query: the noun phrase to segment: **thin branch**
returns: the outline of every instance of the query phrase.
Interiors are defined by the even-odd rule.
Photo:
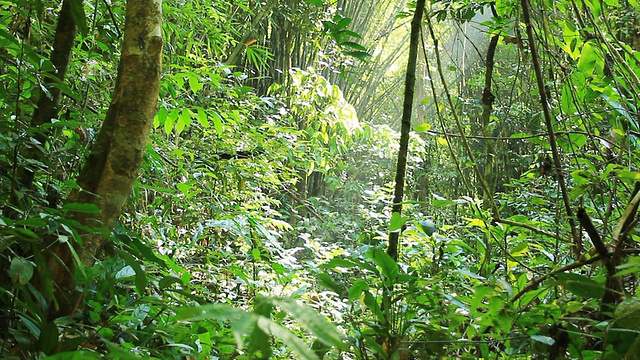
[[[549,140],[558,181],[560,188],[571,231],[574,247],[574,252],[577,258],[580,258],[583,252],[583,245],[576,226],[562,169],[562,165],[554,131],[553,123],[551,117],[551,113],[546,93],[545,85],[536,44],[534,32],[530,14],[530,5],[528,0],[521,0],[523,17],[525,22],[533,66],[536,77],[540,99],[543,111],[546,127],[548,131]]]
[[[510,299],[511,302],[515,302],[525,294],[530,291],[535,289],[538,285],[550,277],[563,272],[581,267],[585,265],[591,264],[603,259],[599,256],[593,256],[595,257],[574,262],[565,266],[552,271],[549,273],[533,280]]]

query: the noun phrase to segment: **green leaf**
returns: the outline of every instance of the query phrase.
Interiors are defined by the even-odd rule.
[[[32,279],[34,269],[33,264],[29,261],[21,257],[14,257],[11,261],[9,271],[9,275],[15,287],[20,287],[28,283]]]
[[[354,300],[359,299],[364,291],[369,290],[369,284],[363,279],[356,279],[356,280],[349,290],[348,299],[350,300]]]
[[[50,301],[54,299],[54,284],[53,280],[51,276],[51,272],[47,271],[38,271],[37,274],[39,278],[41,285],[41,292],[45,299]],[[41,251],[34,251],[34,261],[37,268],[43,269],[47,267],[47,263]]]
[[[323,5],[324,7],[324,4],[322,0],[306,0],[307,2],[316,6],[322,7]]]
[[[247,320],[244,325],[236,328],[238,329],[242,328],[244,330],[236,331],[236,336],[248,334],[247,338],[248,340],[251,353],[259,352],[262,359],[266,359],[270,358],[273,352],[271,347],[270,340],[271,331],[263,328],[258,325],[260,319],[266,319],[271,322],[270,316],[272,311],[273,305],[264,299],[257,299],[253,314],[257,315],[257,321],[253,322],[251,319],[251,314],[243,315]],[[244,319],[242,319],[237,323],[242,323]],[[248,331],[246,325],[248,325],[249,330]]]
[[[71,13],[76,26],[81,34],[84,36],[86,36],[88,32],[88,28],[85,11],[84,9],[83,0],[69,0],[69,4],[71,8]]]
[[[190,74],[188,78],[188,81],[190,89],[195,93],[199,92],[203,87],[203,84],[199,82],[199,78],[194,74]]]
[[[338,294],[342,294],[343,290],[334,280],[329,274],[323,272],[318,274],[318,279],[320,283],[320,285]]]
[[[552,338],[547,336],[539,335],[530,335],[530,338],[535,341],[543,343],[550,346],[554,344],[555,342],[556,341]]]
[[[421,123],[414,128],[414,131],[420,133],[429,131],[431,129],[431,125],[428,123]]]
[[[575,147],[579,148],[583,147],[586,143],[587,139],[586,135],[582,134],[570,134],[569,138],[572,143],[574,147],[573,150],[575,150]]]
[[[342,18],[337,22],[336,27],[338,30],[343,29],[345,29],[352,21],[352,19],[350,18]]]
[[[237,309],[227,305],[221,304],[209,304],[205,305],[192,307],[184,307],[176,309],[176,317],[179,321],[188,322],[205,320],[236,321],[247,313],[241,309]]]
[[[59,333],[57,325],[53,322],[47,322],[43,329],[42,328],[40,336],[38,339],[38,343],[40,347],[45,354],[49,354],[54,353],[58,345]]]
[[[382,312],[378,303],[375,298],[371,293],[371,292],[367,290],[364,294],[365,294],[363,302],[368,309],[374,313],[379,321],[384,321],[384,316]]]
[[[589,41],[584,44],[578,63],[578,69],[583,72],[590,74],[594,72],[596,63],[598,59],[597,54],[594,48]]]
[[[217,112],[213,111],[212,114],[213,121],[214,123],[214,127],[218,135],[223,135],[223,124],[221,116]]]
[[[146,273],[137,260],[131,255],[125,251],[119,250],[118,252],[128,266],[129,265],[135,272],[135,281],[136,291],[139,296],[143,296],[147,285],[148,284],[148,280],[146,276]]]
[[[368,50],[363,46],[359,44],[353,42],[345,41],[346,42],[341,42],[340,45],[344,47],[348,47],[354,49],[358,51],[365,52]]]
[[[622,327],[629,328],[637,328],[640,323],[640,297],[636,296],[625,300],[617,306],[614,312],[614,319],[617,324]]]
[[[99,359],[103,358],[98,353],[89,351],[81,350],[77,350],[73,351],[68,351],[45,357],[45,360],[85,360]],[[119,357],[120,359],[124,359],[123,357]],[[135,359],[140,359],[136,357]],[[126,353],[130,354],[129,352]]]
[[[166,289],[171,286],[171,285],[176,283],[182,285],[184,285],[183,281],[179,278],[171,276],[165,276],[158,282],[158,286],[160,290],[162,290]]]
[[[174,124],[174,119],[178,117],[177,116],[173,116],[178,114],[176,112],[174,115],[174,111],[172,111],[170,115],[166,119],[163,125],[164,131],[166,135],[171,135],[173,130]]]
[[[182,133],[185,129],[189,127],[191,123],[192,112],[188,109],[183,109],[183,110],[177,120],[176,125],[176,132],[178,135]]]
[[[256,321],[257,325],[261,330],[278,338],[295,354],[302,360],[319,360],[316,354],[299,338],[289,330],[272,321],[272,320],[263,316],[259,316]]]
[[[385,278],[384,280],[386,285],[390,286],[394,284],[398,276],[399,272],[399,268],[397,263],[383,250],[379,248],[374,248],[372,255],[374,262],[380,267],[381,271]]]
[[[65,203],[62,208],[63,212],[68,212],[70,211],[83,213],[98,214],[101,212],[100,208],[96,205],[95,204],[83,203]]]
[[[391,217],[390,222],[389,230],[393,232],[394,231],[401,229],[403,226],[409,219],[408,217],[403,217],[400,212],[393,212]]]
[[[559,273],[557,276],[557,284],[562,285],[570,292],[578,296],[585,298],[600,298],[604,295],[605,289],[602,285],[597,283],[597,282],[582,275],[571,273]]]
[[[325,344],[347,351],[350,347],[343,342],[343,338],[337,328],[324,317],[308,306],[301,304],[291,299],[271,299],[274,304],[287,312],[306,330],[312,333]]]
[[[108,351],[112,358],[122,360],[132,360],[147,359],[142,357],[135,354],[135,353],[125,349],[118,345],[108,341],[107,339],[102,339],[106,346]]]
[[[346,55],[351,56],[358,59],[358,60],[365,61],[372,56],[368,52],[358,51],[348,51],[343,53]]]
[[[206,129],[207,128],[211,125],[210,124],[208,120],[207,115],[204,109],[200,108],[198,109],[197,118],[198,122]]]

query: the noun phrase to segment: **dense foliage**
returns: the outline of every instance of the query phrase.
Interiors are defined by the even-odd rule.
[[[167,1],[163,6],[163,65],[153,129],[136,181],[114,228],[83,222],[77,214],[101,213],[95,205],[71,201],[70,194],[82,192],[78,181],[112,102],[126,19],[130,3],[102,1],[0,0],[0,283],[0,358],[316,359],[418,359],[441,358],[637,359],[640,353],[638,279],[639,270],[640,138],[640,6],[635,0],[581,1],[492,1],[440,0],[427,3],[421,29],[402,211],[392,210],[410,22],[417,2],[373,0]],[[109,239],[89,264],[78,256],[89,235]],[[65,296],[52,263],[64,266],[76,297]],[[391,232],[400,238],[397,259],[386,252]],[[56,255],[59,246],[71,251],[69,260]],[[69,58],[59,55],[67,45]],[[140,51],[150,46],[140,39]]]

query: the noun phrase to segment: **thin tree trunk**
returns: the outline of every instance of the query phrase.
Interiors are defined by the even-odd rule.
[[[31,120],[31,126],[35,128],[46,123],[50,123],[53,118],[57,116],[59,99],[61,91],[58,85],[64,81],[71,55],[76,33],[76,28],[69,0],[64,0],[58,18],[50,60],[55,69],[45,75],[44,84],[46,91],[41,91],[35,111]],[[35,175],[35,170],[27,167],[17,170],[14,182],[14,187],[31,188]],[[26,149],[23,156],[29,159],[38,159],[43,155],[33,146]],[[43,146],[47,139],[47,133],[43,131],[34,132],[33,137]],[[16,195],[19,190],[13,190],[10,203],[19,209],[19,200]],[[18,214],[12,209],[6,211],[9,217],[15,218]],[[55,203],[48,206],[55,207]],[[53,200],[58,198],[54,195]]]
[[[93,204],[99,209],[99,213],[71,212],[69,216],[83,226],[85,230],[80,230],[81,240],[75,244],[55,240],[44,255],[51,279],[58,288],[55,297],[60,308],[54,313],[72,315],[82,295],[75,292],[74,270],[76,266],[91,266],[102,251],[107,241],[105,233],[89,229],[101,228],[109,230],[114,226],[131,191],[144,155],[157,105],[161,67],[162,45],[162,0],[129,0],[127,4],[124,38],[116,83],[110,107],[88,158],[77,179],[79,189],[72,192],[67,199],[67,203]],[[83,264],[75,264],[71,245]]]
[[[400,147],[397,164],[395,182],[394,198],[393,202],[392,213],[396,213],[401,214],[404,194],[404,186],[406,170],[409,136],[411,128],[411,120],[416,78],[417,57],[419,40],[423,14],[425,6],[425,0],[418,0],[414,16],[411,23],[411,27],[410,44],[405,82],[405,87],[401,130]],[[397,260],[398,254],[398,247],[399,231],[394,231],[390,233],[387,251],[388,255],[395,260]]]
[[[522,12],[526,27],[532,61],[537,82],[539,95],[543,111],[545,122],[549,137],[549,141],[553,157],[554,166],[556,171],[561,193],[567,216],[574,245],[574,254],[578,260],[583,254],[583,244],[577,228],[566,185],[557,143],[555,137],[554,129],[551,117],[551,113],[547,99],[543,75],[539,59],[530,12],[530,5],[528,0],[521,0]]]

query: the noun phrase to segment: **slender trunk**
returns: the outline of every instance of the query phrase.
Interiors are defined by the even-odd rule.
[[[410,45],[405,82],[405,87],[401,130],[400,147],[397,164],[395,182],[394,198],[393,202],[392,213],[401,214],[404,194],[404,186],[406,170],[409,138],[411,127],[411,120],[416,78],[415,74],[417,65],[417,57],[419,40],[423,14],[425,6],[425,0],[418,0],[414,16],[411,25]],[[390,233],[387,251],[388,255],[396,261],[398,257],[398,245],[399,231],[394,231]]]
[[[533,27],[530,15],[530,6],[528,0],[521,0],[523,16],[525,22],[534,71],[535,72],[540,100],[542,107],[550,145],[553,157],[554,166],[556,171],[563,201],[568,219],[574,247],[574,255],[579,259],[583,253],[583,246],[580,235],[577,229],[569,198],[569,194],[564,180],[564,176],[558,146],[555,137],[554,129],[551,117],[551,113],[547,99],[545,85],[536,45]]]
[[[46,91],[41,91],[35,111],[31,120],[31,125],[36,131],[32,137],[43,146],[47,140],[47,132],[37,130],[39,126],[49,122],[57,116],[59,99],[61,91],[58,85],[64,81],[71,55],[76,33],[76,28],[69,0],[64,0],[58,18],[50,60],[55,69],[44,75],[44,84]],[[35,169],[26,167],[17,170],[14,182],[14,187],[31,188],[35,177]],[[32,146],[24,150],[23,158],[39,160],[43,155],[36,147]],[[21,208],[17,196],[18,190],[13,190],[10,203],[17,208]],[[8,217],[16,217],[17,213],[13,210],[7,210]],[[55,208],[56,204],[50,204],[48,205]],[[57,200],[57,195],[50,198]]]

